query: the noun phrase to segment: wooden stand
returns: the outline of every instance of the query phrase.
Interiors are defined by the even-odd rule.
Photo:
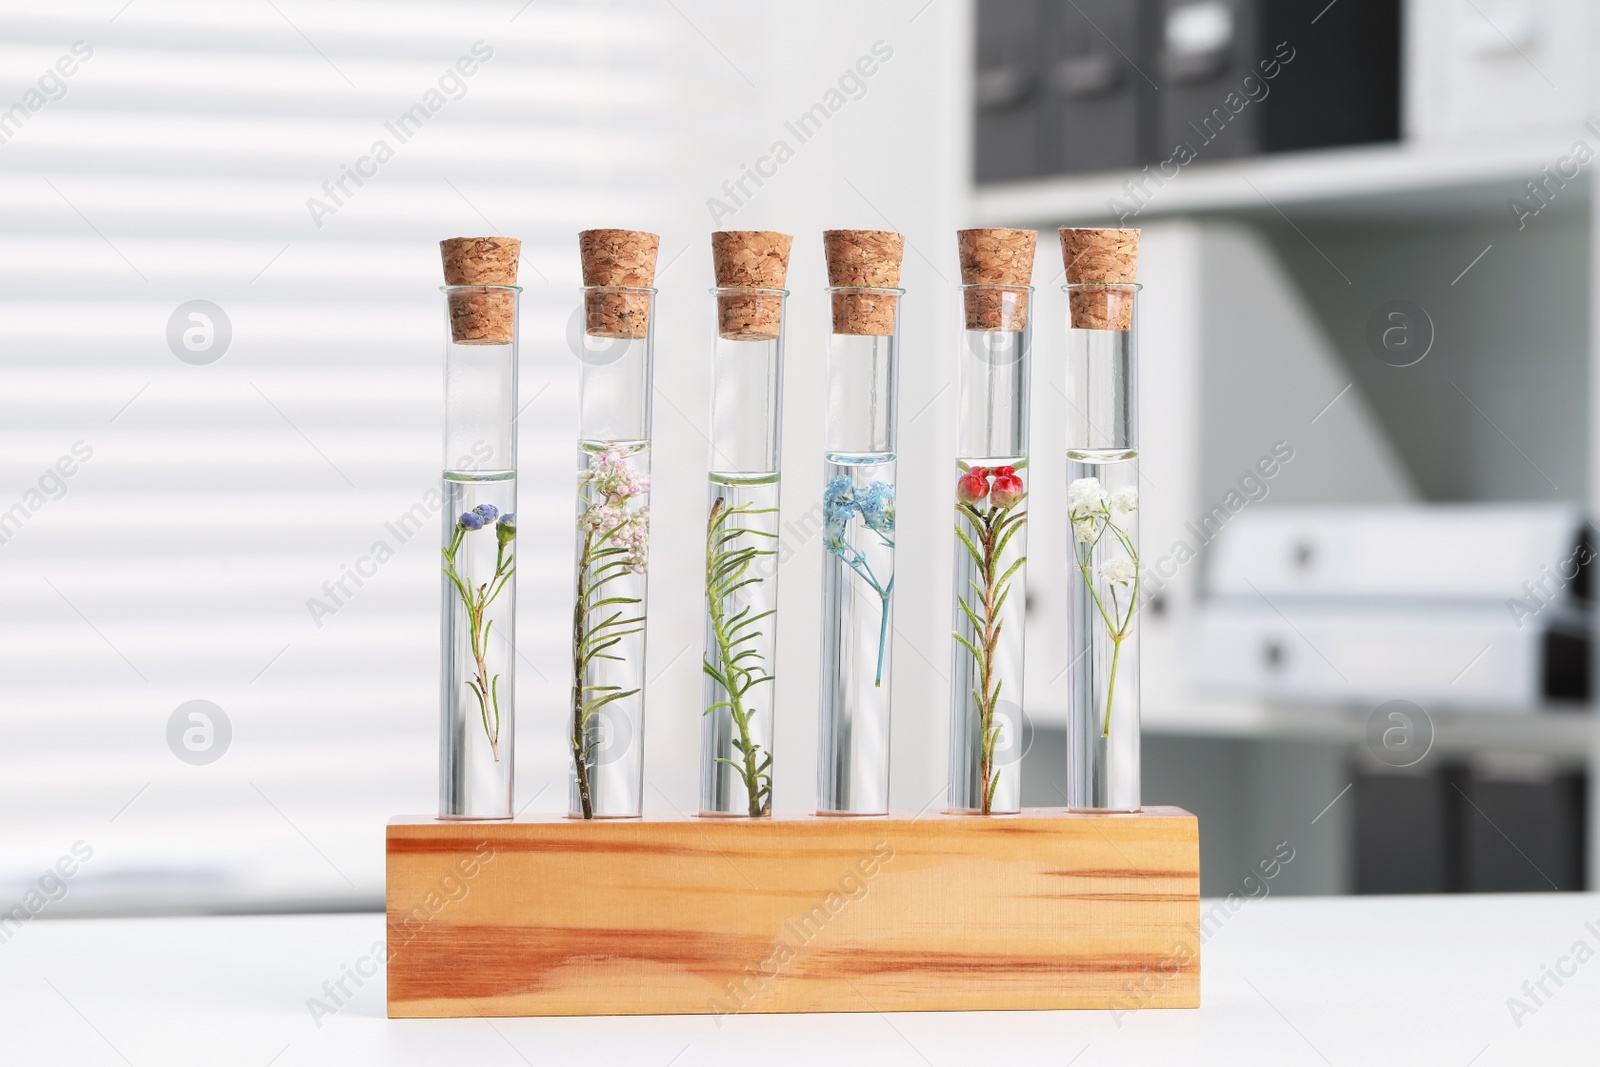
[[[1137,814],[1089,816],[1042,808],[1007,817],[946,816],[866,818],[779,817],[767,820],[684,818],[588,822],[548,816],[504,822],[448,822],[426,817],[397,817],[387,833],[388,1000],[391,1017],[1182,1007],[1199,1006],[1198,826],[1195,817],[1177,808],[1153,807]]]

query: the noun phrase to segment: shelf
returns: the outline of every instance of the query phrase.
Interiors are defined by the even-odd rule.
[[[1356,745],[1363,744],[1370,708],[1271,704],[1243,701],[1235,702],[1204,702],[1182,708],[1144,708],[1143,725],[1148,733],[1177,736],[1212,736],[1260,739],[1314,740]],[[1595,746],[1595,717],[1580,707],[1562,706],[1558,708],[1483,710],[1427,709],[1435,729],[1434,751],[1456,755],[1496,752],[1546,755],[1577,763],[1588,760]]]
[[[1210,162],[1201,155],[1158,189],[1153,180],[1146,183],[1152,191],[1136,217],[1140,222],[1162,216],[1209,213],[1276,216],[1296,207],[1295,218],[1361,218],[1397,221],[1426,221],[1475,215],[1512,218],[1506,202],[1548,166],[1567,156],[1579,138],[1600,149],[1600,134],[1576,126],[1442,145],[1397,144],[1364,146]],[[1131,170],[976,187],[973,207],[976,225],[1048,225],[1100,222],[1116,218],[1111,200],[1134,203],[1124,186],[1144,172]],[[1587,210],[1585,171],[1557,192],[1547,210],[1561,212]]]

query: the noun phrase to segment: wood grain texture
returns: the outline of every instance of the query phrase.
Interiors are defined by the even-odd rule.
[[[1152,807],[1139,814],[1087,816],[1040,808],[1010,817],[945,816],[866,818],[777,817],[769,820],[679,818],[582,822],[554,816],[499,822],[446,822],[418,816],[392,820],[387,837],[388,997],[391,1017],[1184,1007],[1199,1003],[1198,825],[1181,809]]]

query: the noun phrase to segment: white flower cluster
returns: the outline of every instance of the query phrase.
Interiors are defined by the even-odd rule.
[[[1069,516],[1076,540],[1082,544],[1091,545],[1097,542],[1107,526],[1115,527],[1113,515],[1126,515],[1138,510],[1138,489],[1132,485],[1120,488],[1108,495],[1098,477],[1076,479],[1069,485]],[[1108,560],[1102,563],[1101,572],[1106,581],[1114,584],[1131,585],[1137,576],[1137,565],[1131,560]]]
[[[1126,560],[1118,559],[1105,562],[1102,566],[1102,574],[1108,582],[1123,585],[1131,585],[1136,578],[1137,572],[1133,562]]]
[[[1089,477],[1075,480],[1069,485],[1069,516],[1077,541],[1087,544],[1093,543],[1101,531],[1101,524],[1111,522],[1111,513],[1128,514],[1138,509],[1138,489],[1133,486],[1123,487],[1108,495],[1098,478]]]

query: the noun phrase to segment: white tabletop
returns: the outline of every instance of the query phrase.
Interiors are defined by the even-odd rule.
[[[1600,1062],[1600,894],[1439,897],[1280,899],[1202,905],[1213,917],[1203,951],[1203,1006],[1197,1010],[1136,1012],[1116,1017],[1108,1011],[738,1017],[718,1023],[707,1017],[386,1020],[381,973],[358,988],[330,1015],[314,1020],[309,999],[333,1005],[323,985],[360,968],[384,935],[381,915],[32,921],[0,946],[0,1059],[9,1064],[259,1067],[310,1064],[451,1064],[741,1065],[849,1063],[933,1065],[1192,1065],[1449,1065],[1572,1064]],[[1509,997],[1532,1009],[1513,1018]],[[1560,986],[1547,973],[1566,971]]]

